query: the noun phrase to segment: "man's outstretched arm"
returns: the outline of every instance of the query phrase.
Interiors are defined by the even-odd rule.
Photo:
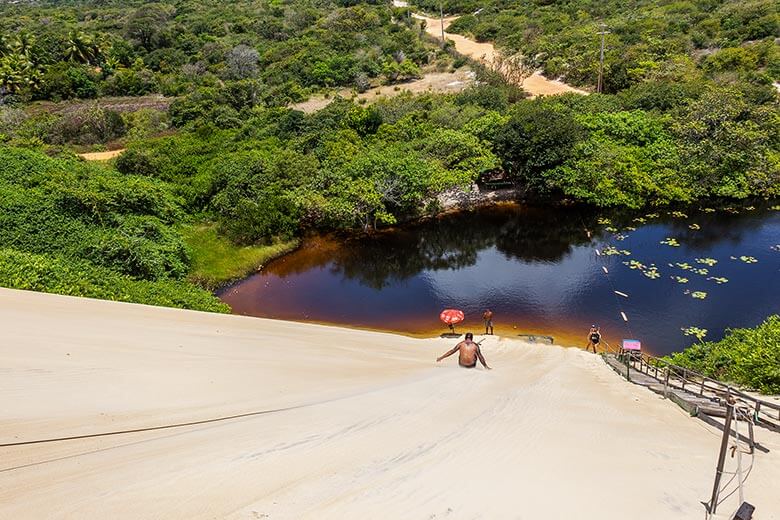
[[[436,359],[437,363],[444,359],[450,356],[459,350],[460,346],[459,344],[458,344],[449,351],[444,354]]]
[[[479,360],[483,366],[485,368],[489,370],[491,369],[486,363],[485,359],[482,353],[481,354],[481,350],[478,346],[477,351],[477,355]]]

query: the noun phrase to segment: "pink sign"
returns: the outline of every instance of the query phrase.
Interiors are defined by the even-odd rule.
[[[638,340],[628,339],[624,339],[622,344],[622,348],[625,350],[634,350],[638,351],[641,350],[641,342]]]

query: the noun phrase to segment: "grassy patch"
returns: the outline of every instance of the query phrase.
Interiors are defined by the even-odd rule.
[[[271,260],[292,251],[297,247],[299,242],[295,240],[278,242],[270,245],[236,246],[227,239],[218,235],[215,224],[203,224],[185,227],[181,230],[192,255],[192,270],[189,276],[190,281],[208,289],[214,290],[220,286],[245,276]]]

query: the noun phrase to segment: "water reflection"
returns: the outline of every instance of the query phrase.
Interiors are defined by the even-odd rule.
[[[715,338],[728,326],[753,326],[771,312],[780,312],[777,296],[780,255],[769,248],[780,241],[780,213],[761,208],[736,214],[687,210],[687,216],[665,214],[657,216],[625,212],[598,215],[588,208],[521,207],[508,205],[481,211],[462,213],[368,237],[312,239],[299,251],[271,264],[262,272],[224,291],[221,297],[239,313],[258,316],[327,322],[410,332],[432,332],[440,327],[435,318],[442,307],[457,306],[465,310],[475,328],[482,309],[489,306],[497,313],[497,333],[538,332],[578,341],[591,322],[599,322],[612,342],[631,335],[639,336],[657,352],[669,352],[690,342],[679,330],[688,326],[708,327]],[[685,274],[667,264],[693,262],[696,257],[716,257],[720,262],[711,269],[712,275],[728,278],[731,282],[719,286],[702,276]],[[661,276],[654,280],[621,264],[630,259],[657,264]],[[631,296],[620,303],[631,318],[629,324],[622,323],[613,293],[614,286]],[[597,257],[593,251],[611,245],[631,252],[630,256]],[[707,301],[696,301],[684,293],[685,289],[709,292]],[[748,266],[730,257],[744,255],[757,256],[759,263]],[[658,243],[669,236],[679,240],[681,247],[669,247]],[[691,281],[685,288],[671,278],[682,273]],[[602,263],[611,271],[611,282],[602,274]]]

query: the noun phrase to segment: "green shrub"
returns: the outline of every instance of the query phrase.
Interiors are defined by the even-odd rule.
[[[153,282],[135,280],[129,277],[118,274],[111,270],[95,266],[83,261],[62,259],[54,256],[30,254],[5,248],[0,250],[0,286],[16,289],[29,290],[75,296],[180,308],[214,312],[229,312],[230,308],[210,293],[186,282],[169,280]]]
[[[762,324],[754,328],[730,329],[722,340],[717,342],[704,342],[692,345],[682,352],[672,354],[668,358],[671,362],[694,370],[708,376],[757,390],[763,393],[776,394],[780,393],[780,315],[769,316]]]

